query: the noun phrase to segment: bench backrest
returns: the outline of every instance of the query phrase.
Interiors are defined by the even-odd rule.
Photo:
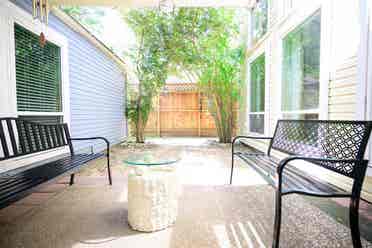
[[[48,125],[27,121],[20,118],[0,118],[0,160],[4,160],[29,154],[69,145],[69,132],[66,124],[60,124]]]
[[[365,170],[366,165],[365,161],[363,162],[364,155],[370,134],[372,122],[368,121],[343,121],[321,120],[279,120],[276,127],[270,150],[272,148],[291,155],[296,155],[310,157],[314,157],[338,159],[357,159],[358,163],[344,162],[317,162],[316,164],[346,176],[353,178],[364,176]],[[362,173],[363,175],[358,175]]]

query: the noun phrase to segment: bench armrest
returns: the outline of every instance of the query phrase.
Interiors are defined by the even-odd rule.
[[[103,137],[85,137],[83,138],[69,138],[69,141],[82,141],[91,140],[95,140],[97,139],[102,140],[106,143],[107,149],[107,155],[109,155],[110,142],[105,138]]]
[[[297,160],[302,160],[310,162],[331,162],[335,163],[340,162],[349,163],[353,163],[360,162],[360,160],[354,159],[341,159],[325,158],[315,157],[295,156],[288,156],[280,161],[277,169],[277,173],[278,173],[280,177],[285,167],[290,161]]]
[[[245,139],[249,139],[264,140],[270,140],[270,144],[267,152],[268,155],[270,152],[271,143],[273,138],[273,137],[256,136],[246,136],[240,135],[242,136],[237,136],[233,138],[231,149],[232,147],[232,155],[233,153],[232,157],[234,154],[234,145],[237,140],[245,138]]]
[[[238,136],[234,137],[232,141],[232,145],[234,145],[235,142],[239,139],[245,138],[248,139],[259,139],[270,140],[274,138],[272,137],[256,136]]]

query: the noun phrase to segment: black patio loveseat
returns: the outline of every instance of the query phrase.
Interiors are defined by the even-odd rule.
[[[74,184],[74,173],[90,161],[101,157],[106,156],[107,160],[108,177],[110,185],[112,184],[109,159],[110,145],[108,140],[102,137],[80,138],[71,138],[67,124],[62,124],[48,125],[31,122],[18,118],[0,118],[0,162],[2,163],[35,153],[48,152],[60,147],[69,146],[69,154],[56,157],[55,159],[50,159],[33,164],[0,173],[0,209],[5,207],[31,193],[35,187],[64,175],[70,174],[70,185]],[[75,154],[72,141],[91,140],[98,140],[102,140],[106,143],[107,147],[106,153]]]
[[[346,121],[290,120],[279,120],[276,127],[273,137],[236,136],[232,142],[232,163],[230,179],[230,185],[232,181],[235,155],[247,163],[266,179],[276,190],[276,196],[274,230],[272,247],[279,247],[279,243],[281,220],[281,214],[282,196],[294,193],[322,197],[345,197],[350,198],[349,213],[351,234],[354,247],[361,247],[359,227],[359,204],[362,186],[368,163],[364,156],[371,130],[372,122],[368,121]],[[352,179],[353,183],[351,193],[331,183],[320,179],[313,175],[306,167],[306,163],[295,166],[289,163],[295,160],[307,161]],[[270,141],[267,153],[262,153],[252,147],[248,153],[246,149],[237,151],[234,146],[239,142],[245,146],[249,146],[243,139],[261,139]],[[274,149],[287,155],[284,159],[278,160],[271,154]]]

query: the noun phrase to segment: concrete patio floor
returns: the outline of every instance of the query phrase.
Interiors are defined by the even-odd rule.
[[[249,189],[256,193],[268,187],[263,179],[250,168],[238,162],[238,169],[234,176],[234,188],[230,189],[226,185],[229,179],[230,153],[230,145],[218,144],[216,140],[204,138],[149,138],[146,144],[128,145],[118,145],[112,148],[111,159],[112,163],[113,187],[107,186],[107,175],[104,158],[91,162],[89,166],[77,174],[75,178],[75,186],[69,187],[67,183],[69,178],[64,178],[55,183],[42,186],[29,196],[0,211],[0,234],[3,227],[6,233],[5,226],[21,225],[36,216],[48,216],[48,205],[59,201],[68,195],[79,198],[86,197],[90,194],[97,196],[97,192],[108,194],[116,194],[122,203],[126,201],[126,188],[128,167],[124,165],[123,160],[129,153],[145,151],[174,152],[180,155],[179,170],[181,182],[191,192],[185,192],[185,198],[190,200],[195,197],[196,201],[200,200],[200,208],[206,210],[198,216],[203,219],[209,208],[213,209],[217,206],[203,202],[203,196],[207,198],[209,194],[202,196],[211,189],[221,191],[225,198],[229,198],[230,190],[241,192],[245,192]],[[348,220],[348,202],[325,199],[320,200],[308,197],[303,200],[325,215],[342,225],[347,226]],[[361,234],[367,241],[372,241],[372,206],[361,202]],[[229,243],[217,239],[216,243],[218,247],[246,247],[241,241]],[[206,243],[195,241],[193,246],[191,242],[184,242],[182,247],[208,247]],[[112,247],[93,244],[85,244],[77,247]],[[262,242],[257,245],[267,247],[270,241],[264,238]],[[179,245],[164,245],[160,242],[156,247],[179,247]],[[226,208],[232,204],[232,198],[221,207]],[[216,225],[215,235],[221,232],[221,226]],[[245,205],[231,207],[235,212],[237,208],[245,209]],[[274,197],[262,196],[268,201],[273,201]],[[79,199],[76,199],[76,207],[88,207],[85,205],[79,206]],[[138,246],[125,246],[128,247],[144,247],[139,240]],[[229,238],[222,231],[221,238]],[[69,207],[63,206],[63,211],[69,211]],[[299,206],[303,202],[297,199],[292,202],[298,202]],[[224,217],[219,216],[215,218],[223,221]],[[243,204],[240,198],[235,204]],[[0,242],[5,239],[7,238],[1,235]],[[257,208],[257,215],[263,214]],[[319,224],[323,224],[325,220],[319,220]],[[61,245],[57,247],[76,247]],[[180,217],[180,222],[187,222]],[[297,243],[298,247],[305,243]],[[340,232],[341,237],[346,233]],[[175,241],[171,244],[180,244]],[[242,239],[246,238],[243,233]],[[233,215],[228,218],[235,218]]]

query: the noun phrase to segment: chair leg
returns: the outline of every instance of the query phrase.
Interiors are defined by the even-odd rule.
[[[107,155],[107,166],[108,174],[109,184],[112,185],[112,179],[111,175],[110,162],[109,155]]]
[[[280,191],[279,188],[276,192],[275,214],[274,228],[273,237],[273,242],[272,247],[274,248],[278,248],[279,246],[280,235],[281,221],[281,210],[282,196]]]
[[[232,153],[231,171],[230,178],[230,186],[232,183],[233,174],[234,166],[234,156]]]
[[[70,180],[69,184],[70,186],[74,184],[74,176],[76,175],[72,174],[70,176]]]
[[[357,198],[351,198],[350,203],[349,215],[350,227],[353,245],[354,248],[360,248],[362,247],[361,243],[359,225],[359,199]]]

